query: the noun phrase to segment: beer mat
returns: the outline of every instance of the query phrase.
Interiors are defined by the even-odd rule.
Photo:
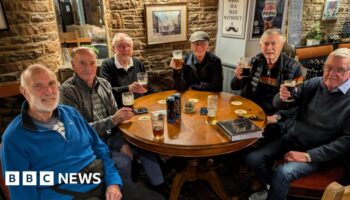
[[[196,103],[200,100],[193,98],[192,98],[187,101],[194,103]]]
[[[166,100],[158,100],[158,103],[161,104],[166,104]]]
[[[150,120],[150,116],[146,115],[144,116],[142,116],[138,117],[138,120],[143,121]]]
[[[242,102],[240,101],[232,101],[231,104],[237,106],[242,105]]]
[[[247,111],[242,109],[236,109],[238,110],[234,110],[234,114],[235,113],[238,115],[242,115],[247,114]]]

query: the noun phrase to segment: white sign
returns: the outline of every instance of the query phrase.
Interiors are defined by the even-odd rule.
[[[244,38],[245,32],[246,15],[247,7],[247,0],[224,0],[223,2],[222,31],[222,35],[224,36],[240,38]]]

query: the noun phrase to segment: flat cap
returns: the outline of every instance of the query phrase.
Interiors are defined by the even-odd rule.
[[[193,33],[192,33],[189,39],[190,42],[203,41],[209,41],[209,36],[206,32],[202,31],[197,31]]]

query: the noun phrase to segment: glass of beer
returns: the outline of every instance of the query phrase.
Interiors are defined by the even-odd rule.
[[[173,54],[173,58],[172,58],[176,66],[176,68],[177,70],[182,69],[183,65],[183,63],[182,50],[175,50],[171,53]]]
[[[123,93],[122,94],[122,103],[124,107],[128,107],[133,109],[134,101],[134,96],[132,92],[125,92]]]
[[[249,57],[241,57],[240,60],[239,64],[242,69],[242,74],[240,75],[244,78],[246,78],[250,76],[251,66],[251,58]]]
[[[216,118],[217,111],[218,107],[218,96],[216,95],[209,95],[207,101],[207,111],[208,109],[207,118],[207,123],[210,125],[215,125],[217,121]]]
[[[140,85],[144,88],[147,93],[148,89],[148,77],[147,72],[140,72],[138,73],[137,74],[137,80]]]
[[[162,113],[158,111],[153,111],[155,112],[151,112],[151,121],[152,125],[153,137],[154,139],[159,140],[163,139],[164,135],[164,125],[165,115]]]
[[[284,82],[284,86],[287,88],[291,95],[288,99],[284,100],[286,102],[294,102],[294,96],[293,98],[295,90],[296,82],[295,80],[285,80]]]

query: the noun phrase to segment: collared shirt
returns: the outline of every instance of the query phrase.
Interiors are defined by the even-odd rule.
[[[350,88],[350,79],[349,79],[346,81],[341,85],[336,89],[338,89],[344,94],[348,93],[347,92]]]
[[[115,61],[115,65],[117,68],[118,69],[125,69],[123,70],[128,71],[128,69],[134,66],[134,64],[131,56],[129,59],[129,63],[127,67],[126,68],[121,65],[118,60],[118,58],[116,54],[114,54]]]

